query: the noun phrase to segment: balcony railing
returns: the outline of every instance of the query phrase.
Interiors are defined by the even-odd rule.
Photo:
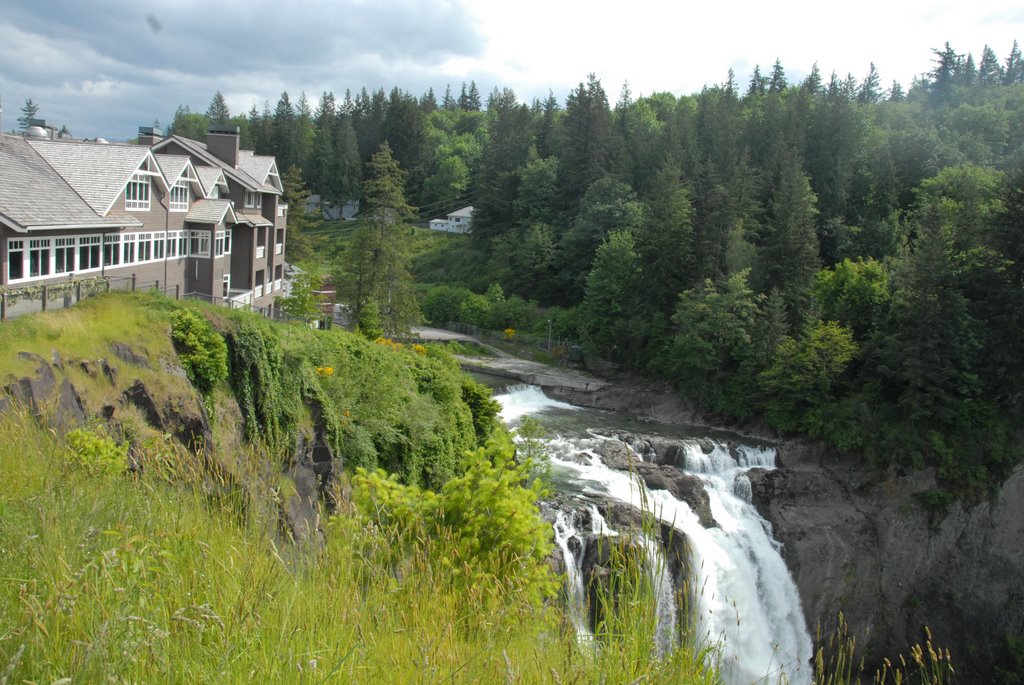
[[[283,252],[283,243],[276,243],[275,246],[275,254],[280,256]]]
[[[262,245],[256,246],[256,258],[261,259],[265,258],[266,251],[266,247]]]
[[[274,284],[274,289],[279,291],[282,287],[282,279],[278,279],[273,282]]]
[[[264,287],[262,284],[255,287],[253,294],[254,295],[254,299],[258,299],[264,295]]]

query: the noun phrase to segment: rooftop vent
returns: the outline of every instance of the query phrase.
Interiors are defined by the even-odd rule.
[[[48,139],[49,135],[47,131],[44,127],[37,125],[30,125],[25,131],[25,137],[29,138],[44,139]]]
[[[163,136],[162,128],[158,127],[148,126],[140,126],[138,130],[139,135]]]
[[[94,142],[98,144],[108,144],[110,143],[106,139],[101,137],[97,137]]]
[[[239,135],[240,131],[240,127],[236,125],[219,125],[215,124],[208,127],[208,133],[228,135]]]

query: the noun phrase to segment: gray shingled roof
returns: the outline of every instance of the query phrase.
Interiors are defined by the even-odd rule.
[[[223,171],[218,167],[200,165],[195,167],[196,171],[204,190],[207,197],[213,188],[223,176]]]
[[[149,148],[144,146],[121,144],[100,144],[82,141],[50,140],[29,140],[29,144],[98,214],[105,214],[124,189],[129,178],[142,164],[150,153]]]
[[[186,221],[190,222],[215,225],[221,223],[228,212],[232,211],[231,201],[226,199],[202,199],[194,202],[185,217]]]
[[[17,229],[23,230],[35,227],[91,226],[102,227],[135,226],[141,225],[137,218],[130,218],[127,222],[120,216],[101,216],[40,156],[27,140],[18,136],[0,135],[0,214]]]
[[[154,155],[158,163],[160,170],[169,186],[174,185],[190,161],[189,157],[181,155],[175,155],[159,154]]]
[[[239,222],[249,223],[255,226],[273,226],[273,223],[258,213],[250,213],[236,210],[236,215]]]
[[[247,190],[281,194],[280,190],[255,178],[244,169],[237,167],[232,167],[208,151],[206,145],[197,141],[175,135],[173,135],[154,145],[154,149],[161,149],[174,142],[189,151],[208,165],[222,169],[226,175],[239,183]],[[240,162],[247,157],[263,158],[255,155],[250,150],[240,150]],[[267,158],[273,162],[274,158]],[[254,171],[259,171],[254,166]]]
[[[267,192],[279,192],[279,189],[270,182],[269,176],[271,171],[275,166],[275,158],[271,156],[267,156],[255,155],[253,151],[247,150],[240,150],[239,154],[238,167],[258,182],[262,187],[261,189]]]

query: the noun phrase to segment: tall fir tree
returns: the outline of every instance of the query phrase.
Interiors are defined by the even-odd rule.
[[[230,111],[222,93],[218,90],[213,97],[207,110],[206,116],[211,125],[224,125],[228,124],[231,117]]]
[[[1003,69],[993,49],[989,46],[985,45],[978,67],[977,84],[984,86],[991,86],[1001,84],[1003,76]]]
[[[31,124],[31,120],[36,118],[40,107],[29,97],[25,102],[21,109],[21,116],[17,119],[19,130],[22,132],[26,131]]]

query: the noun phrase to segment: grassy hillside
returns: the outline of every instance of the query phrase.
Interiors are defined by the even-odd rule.
[[[450,559],[467,548],[465,534],[444,515],[419,522],[419,538],[409,539],[409,518],[391,517],[379,490],[347,496],[353,486],[346,475],[334,482],[338,509],[323,522],[324,544],[297,545],[281,534],[282,512],[293,493],[286,466],[264,441],[245,439],[245,409],[236,401],[237,383],[222,382],[210,393],[213,466],[169,435],[155,431],[138,409],[121,401],[124,391],[140,379],[161,403],[202,405],[182,373],[169,335],[176,303],[142,297],[100,297],[72,310],[23,319],[0,328],[0,379],[34,374],[41,360],[17,356],[22,350],[62,361],[56,373],[74,383],[91,417],[83,429],[53,430],[53,407],[39,407],[42,421],[16,405],[0,415],[0,664],[0,682],[278,682],[634,682],[715,682],[686,649],[664,662],[652,657],[649,629],[623,630],[598,653],[580,646],[552,594],[539,603],[516,591],[514,566],[524,560],[492,555],[488,574],[467,575]],[[467,407],[467,427],[445,410],[460,404],[461,376],[440,351],[413,350],[361,340],[344,332],[317,332],[285,326],[268,333],[280,346],[281,375],[275,382],[286,395],[305,384],[306,367],[313,369],[324,406],[340,407],[338,445],[354,444],[370,462],[390,466],[406,481],[428,484],[435,470],[407,468],[429,450],[455,449],[468,434],[472,445],[479,442]],[[439,501],[471,500],[482,484],[460,474],[472,469],[487,476],[502,468],[509,494],[518,489],[500,433],[498,441],[455,464]],[[202,310],[229,341],[247,327],[266,325],[236,314]],[[298,432],[320,420],[284,401]],[[111,353],[113,342],[129,345],[138,363],[128,363]],[[402,497],[435,501],[429,491],[411,488]],[[113,381],[98,370],[104,361],[116,369]],[[376,502],[376,509],[358,508],[353,501]],[[111,418],[99,421],[104,407],[115,407]],[[364,471],[361,482],[383,478]],[[638,623],[646,612],[633,607]]]

